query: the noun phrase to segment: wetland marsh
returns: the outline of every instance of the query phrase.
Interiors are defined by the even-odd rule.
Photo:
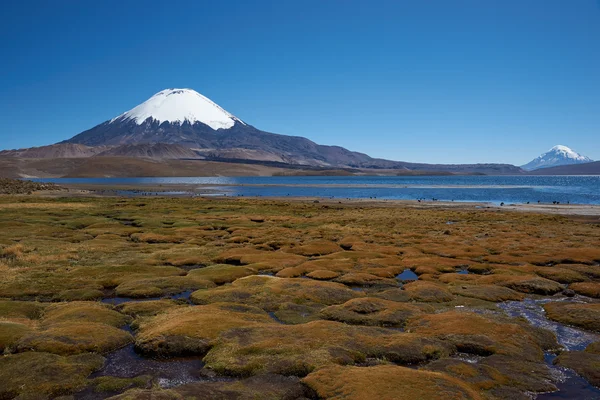
[[[426,207],[402,203],[226,198],[0,196],[0,351],[0,398],[155,399],[365,399],[426,398],[475,399],[600,398],[600,292],[600,220],[592,218],[504,211],[466,205]]]

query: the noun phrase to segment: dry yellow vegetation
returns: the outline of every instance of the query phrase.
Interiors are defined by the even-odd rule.
[[[287,201],[274,199],[212,198],[133,198],[101,197],[55,198],[0,196],[0,352],[0,380],[13,383],[0,387],[0,398],[48,398],[104,388],[123,398],[196,398],[232,395],[242,398],[322,398],[326,399],[405,398],[503,399],[556,389],[542,354],[558,347],[553,334],[507,316],[495,305],[499,302],[579,295],[575,301],[549,302],[545,306],[549,318],[596,332],[600,279],[600,224],[593,220],[462,207],[423,208],[389,203]],[[169,389],[159,389],[157,377],[89,377],[114,350],[133,347],[144,356],[170,360],[182,356],[195,356],[207,365],[200,372],[217,381],[197,382]],[[561,355],[556,363],[580,366],[583,375],[596,380],[597,350]],[[465,353],[478,359],[469,363],[456,356]],[[400,278],[408,270],[417,275]]]

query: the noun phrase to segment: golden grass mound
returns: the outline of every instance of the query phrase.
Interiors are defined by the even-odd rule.
[[[556,386],[552,382],[556,379],[552,375],[552,371],[542,362],[521,360],[501,355],[493,355],[475,363],[465,361],[458,358],[446,358],[434,361],[425,367],[428,370],[445,373],[465,382],[490,398],[523,398],[523,392],[551,392],[557,390]]]
[[[91,322],[109,325],[116,327],[120,327],[124,325],[129,321],[128,317],[114,310],[108,305],[96,302],[66,302],[48,305],[45,310],[42,321],[43,325],[51,325],[59,323],[78,323]]]
[[[525,295],[509,288],[495,285],[487,285],[483,284],[479,285],[475,284],[465,284],[457,283],[448,286],[449,290],[452,294],[493,302],[514,301],[520,301],[524,299]]]
[[[209,305],[173,308],[154,317],[140,321],[135,345],[137,349],[145,354],[162,357],[198,354],[203,354],[207,352],[213,341],[221,333],[230,329],[247,327],[259,324],[273,324],[274,322],[265,312],[257,308],[241,304],[227,303],[218,303]]]
[[[117,286],[115,290],[116,294],[121,297],[141,298],[148,297],[159,297],[171,294],[175,294],[190,290],[198,290],[196,289],[215,287],[214,283],[200,276],[188,274],[188,276],[170,276],[158,278],[154,278],[126,281]]]
[[[359,295],[342,284],[330,282],[323,282],[300,278],[286,279],[267,276],[249,276],[235,281],[230,285],[212,289],[195,291],[191,296],[192,301],[197,304],[207,304],[217,302],[226,302],[241,303],[256,306],[268,311],[277,311],[284,303],[309,304],[333,305],[342,303]]]
[[[317,240],[309,242],[297,247],[293,247],[287,250],[287,251],[292,253],[310,257],[314,256],[318,256],[325,255],[341,251],[341,247],[337,244],[333,242],[325,240]]]
[[[381,328],[348,325],[331,321],[314,321],[305,324],[293,325],[263,325],[229,330],[220,335],[204,360],[209,367],[220,373],[238,376],[247,376],[268,373],[303,376],[321,367],[331,364],[351,364],[363,362],[368,358],[375,358],[405,364],[411,364],[437,358],[450,353],[453,349],[439,340],[418,335],[401,333]]]
[[[424,281],[413,281],[415,282],[408,283],[404,285],[404,289],[411,299],[415,301],[426,302],[446,302],[451,301],[455,298],[450,291],[443,285],[437,283]]]
[[[32,329],[28,324],[10,321],[0,321],[0,352],[7,352],[23,337],[30,333]]]
[[[213,261],[220,263],[239,265],[259,264],[263,267],[260,269],[270,269],[278,271],[284,268],[294,266],[306,261],[305,257],[299,255],[287,253],[280,251],[263,251],[252,249],[243,248],[239,249],[233,249],[222,253],[215,257]]]
[[[359,272],[352,272],[343,275],[335,280],[337,282],[342,283],[349,286],[363,286],[380,285],[395,286],[399,283],[395,279],[385,278],[369,273]]]
[[[33,350],[33,351],[44,352],[66,355],[78,354],[87,352],[106,353],[120,348],[132,342],[133,338],[128,332],[108,325],[91,322],[65,322],[50,325],[47,327],[24,336],[17,342],[16,347],[18,352]]]
[[[406,329],[408,331],[439,338],[453,344],[461,352],[485,356],[496,354],[518,356],[525,360],[541,360],[543,356],[542,348],[544,344],[542,339],[537,334],[526,329],[522,325],[500,321],[484,316],[469,312],[450,311],[445,313],[423,315],[409,320]]]
[[[403,326],[409,318],[415,317],[422,314],[422,310],[418,307],[414,305],[375,298],[359,298],[350,300],[343,304],[326,307],[320,313],[321,318],[351,324],[381,326]]]
[[[320,280],[330,280],[335,278],[339,276],[339,273],[333,271],[323,270],[316,270],[307,274],[306,276],[313,279]]]
[[[167,399],[190,400],[219,399],[254,400],[259,399],[263,400],[302,399],[314,398],[314,392],[295,377],[287,377],[279,375],[270,374],[229,382],[199,382],[187,384],[167,390],[154,388],[146,390],[136,389],[130,390],[121,395],[110,398],[116,400],[143,399]]]
[[[86,379],[89,374],[102,367],[104,360],[102,356],[91,354],[85,354],[67,357],[40,352],[28,352],[26,353],[8,355],[0,358],[0,398],[8,399],[15,398],[48,399],[70,394],[82,389],[87,385]]]
[[[572,369],[587,380],[591,384],[597,387],[600,387],[600,354],[590,352],[586,350],[587,351],[567,351],[562,353],[554,360],[554,364],[563,367]]]
[[[594,298],[600,298],[600,282],[577,282],[579,283],[573,283],[568,287],[578,294]]]
[[[126,302],[116,307],[117,310],[122,313],[136,318],[142,316],[153,316],[171,309],[180,306],[177,302],[169,299],[160,299],[162,300],[138,301]]]
[[[187,275],[195,279],[204,279],[212,282],[218,285],[235,281],[236,279],[251,275],[257,274],[256,270],[252,268],[244,266],[238,266],[222,264],[216,264],[203,268],[191,270]]]
[[[408,400],[419,399],[479,400],[484,399],[478,393],[460,380],[441,373],[416,370],[398,366],[386,365],[381,365],[370,367],[330,366],[312,373],[302,380],[315,391],[319,397],[334,400],[391,399],[404,399]]]
[[[543,305],[548,318],[561,323],[578,327],[593,331],[600,332],[600,303],[596,303],[592,304],[584,303],[554,302],[550,302]]]

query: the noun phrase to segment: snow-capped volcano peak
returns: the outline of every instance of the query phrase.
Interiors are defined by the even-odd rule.
[[[552,153],[557,154],[559,154],[570,159],[582,161],[587,161],[585,162],[591,161],[588,157],[580,155],[580,154],[574,151],[568,147],[563,145],[557,145],[553,147],[544,155]]]
[[[229,129],[237,122],[244,124],[241,120],[234,116],[206,97],[191,89],[167,89],[157,93],[147,100],[134,108],[124,113],[110,121],[111,122],[118,120],[128,120],[135,121],[139,126],[149,118],[161,122],[179,123],[182,124],[187,120],[191,125],[199,121],[215,130],[220,129]]]
[[[563,145],[556,145],[548,151],[530,162],[522,166],[523,169],[528,170],[532,170],[556,166],[592,162],[593,160],[574,151],[568,147]]]

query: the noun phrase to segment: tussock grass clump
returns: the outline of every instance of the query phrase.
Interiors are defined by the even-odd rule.
[[[161,357],[196,354],[203,354],[207,352],[213,340],[221,333],[229,329],[240,328],[262,324],[273,324],[274,322],[265,312],[257,308],[245,305],[230,303],[218,303],[210,305],[179,308],[172,308],[154,317],[140,321],[136,342],[136,348],[143,353]]]
[[[337,244],[333,242],[325,240],[317,240],[308,242],[300,246],[290,248],[285,250],[292,253],[310,257],[313,256],[318,256],[325,255],[341,251],[341,247]]]
[[[573,283],[568,287],[580,295],[582,295],[594,298],[600,298],[600,282],[577,282],[579,283]]]
[[[565,284],[568,284],[576,282],[583,282],[588,280],[584,275],[576,271],[564,268],[554,267],[544,267],[535,269],[535,272],[541,277]]]
[[[220,373],[237,376],[248,376],[269,373],[288,375],[303,376],[319,368],[333,364],[345,365],[363,362],[368,358],[376,358],[402,364],[412,364],[438,358],[451,353],[454,348],[439,340],[418,335],[401,333],[383,328],[360,326],[354,326],[332,321],[313,321],[304,324],[294,325],[265,325],[229,330],[220,335],[204,360],[209,367]]]
[[[138,387],[144,388],[150,386],[152,377],[148,375],[143,375],[132,378],[122,378],[110,376],[104,376],[93,379],[94,391],[97,392],[119,392],[128,389]]]
[[[414,305],[375,298],[360,298],[350,300],[344,304],[331,306],[324,308],[320,313],[321,317],[325,319],[353,324],[363,325],[386,326],[403,326],[409,318],[421,315],[422,311],[420,308]]]
[[[395,279],[387,278],[383,278],[379,276],[369,273],[361,272],[353,272],[342,275],[334,281],[350,286],[363,286],[380,285],[395,286],[399,283]]]
[[[219,285],[232,282],[239,278],[241,278],[258,273],[255,269],[245,266],[237,266],[222,264],[216,264],[204,268],[193,270],[188,273],[189,277],[205,279]]]
[[[46,307],[38,329],[32,330],[21,336],[14,346],[18,352],[33,350],[64,355],[78,354],[88,352],[106,353],[124,346],[133,340],[132,336],[119,328],[129,322],[129,317],[112,310],[109,306],[94,302],[72,302],[66,303],[52,304]]]
[[[515,275],[507,275],[499,274],[482,277],[478,282],[482,284],[494,284],[506,287],[516,291],[528,294],[551,295],[561,292],[564,288],[561,284],[552,280],[530,275],[523,275],[519,276]]]
[[[450,291],[445,286],[438,283],[423,281],[414,281],[404,285],[404,289],[411,299],[415,301],[426,302],[446,302],[451,301],[455,298]]]
[[[335,278],[339,276],[339,273],[333,271],[323,270],[314,270],[306,275],[307,277],[318,280],[330,280]]]
[[[553,362],[556,365],[563,367],[572,369],[587,380],[591,384],[597,387],[600,387],[600,354],[593,353],[588,351],[567,351],[560,354]]]
[[[26,353],[8,355],[0,358],[0,398],[25,398],[48,399],[71,394],[85,388],[87,384],[86,378],[92,372],[102,367],[105,358],[94,354],[85,354],[67,357],[40,352],[28,352]]]
[[[51,304],[45,310],[42,322],[45,326],[61,323],[70,322],[78,323],[83,322],[92,322],[104,324],[116,327],[120,327],[124,325],[129,321],[129,317],[112,310],[108,305],[96,302],[67,302],[65,303]]]
[[[492,302],[515,301],[522,301],[525,297],[525,295],[521,293],[505,287],[494,285],[487,285],[483,284],[479,285],[475,284],[470,284],[457,282],[457,283],[448,286],[450,292],[456,295],[484,300]]]
[[[182,385],[168,390],[156,388],[146,390],[134,389],[128,391],[123,394],[110,398],[114,400],[145,399],[175,399],[179,400],[188,399],[223,399],[252,400],[311,399],[316,398],[314,392],[295,377],[288,377],[279,375],[270,374],[252,377],[243,380],[212,382],[198,382]]]
[[[529,331],[526,327],[519,324],[499,320],[469,312],[450,311],[437,314],[429,314],[411,319],[407,322],[406,330],[420,334],[440,338],[453,344],[461,352],[485,356],[496,354],[520,357],[522,360],[539,361],[543,360],[543,350],[546,346],[547,337],[540,337],[535,331]]]
[[[47,304],[31,301],[20,301],[0,300],[0,319],[9,319],[22,318],[34,320],[42,317],[45,308]]]
[[[254,275],[238,279],[229,285],[207,290],[200,290],[192,293],[191,298],[195,304],[207,304],[217,302],[225,302],[242,303],[259,307],[268,311],[277,311],[283,303],[332,305],[343,303],[352,298],[361,296],[342,284],[330,282],[324,282],[298,278],[286,279],[267,276],[258,276]]]
[[[494,355],[484,359],[477,363],[471,363],[455,358],[448,358],[435,361],[424,367],[428,370],[445,373],[467,383],[474,388],[485,393],[486,397],[493,398],[527,398],[527,393],[550,392],[558,390],[553,383],[554,378],[550,369],[544,363],[524,360],[517,360],[510,357],[499,355]]]
[[[29,351],[45,352],[63,355],[69,355],[90,352],[103,354],[120,348],[132,342],[133,338],[128,332],[108,325],[91,322],[67,322],[63,323],[56,323],[24,336],[17,342],[16,347],[18,352]]]
[[[126,281],[117,286],[115,291],[118,296],[135,298],[158,297],[171,294],[175,294],[190,290],[204,289],[214,287],[214,283],[208,280],[193,274],[189,274],[186,276],[169,276],[160,278],[136,279],[130,281]]]
[[[271,252],[245,248],[226,251],[217,256],[212,260],[218,263],[237,265],[251,265],[254,269],[260,264],[261,269],[270,269],[278,271],[287,267],[295,266],[307,260],[302,256],[294,254],[286,253],[279,251]]]
[[[437,372],[424,371],[390,365],[381,365],[372,367],[330,366],[312,373],[302,380],[315,390],[319,397],[333,400],[352,399],[392,399],[396,398],[413,399],[427,399],[440,398],[470,400],[483,400],[482,396],[468,385],[456,378]]]
[[[177,302],[169,299],[160,299],[162,300],[140,301],[127,302],[115,307],[122,313],[136,318],[142,316],[153,316],[165,312],[170,309],[181,306]]]
[[[545,303],[544,305],[547,317],[555,321],[593,331],[600,332],[600,303],[592,303],[594,304],[582,303],[554,302]]]
[[[32,329],[28,324],[10,321],[4,321],[0,320],[0,353],[5,352],[9,352],[22,337],[30,333]]]

